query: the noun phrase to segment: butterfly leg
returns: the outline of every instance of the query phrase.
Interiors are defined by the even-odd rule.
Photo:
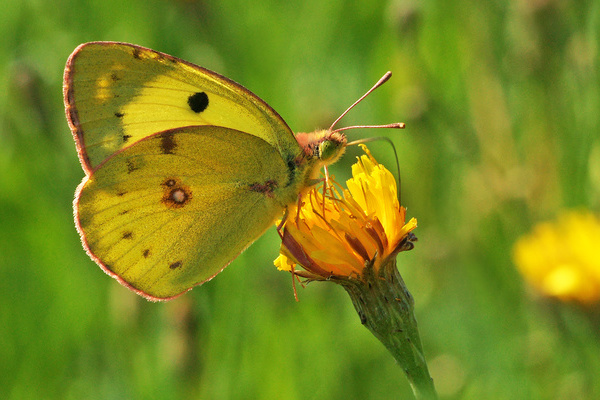
[[[329,186],[329,175],[327,165],[323,166],[325,178],[324,179],[323,191],[322,196],[323,194],[323,206],[322,215],[325,220],[325,201],[326,191],[328,190]]]
[[[289,214],[289,211],[287,207],[286,207],[284,211],[284,214],[280,222],[277,226],[276,228],[279,235],[282,240],[283,238],[283,234],[282,230],[284,226],[286,221]]]
[[[296,279],[299,279],[297,276],[295,272],[295,266],[296,265],[292,266],[291,271],[293,287],[294,296],[296,301],[299,302],[299,300],[296,285]]]

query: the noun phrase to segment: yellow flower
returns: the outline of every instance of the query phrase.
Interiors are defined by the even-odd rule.
[[[583,211],[571,211],[561,214],[557,221],[538,224],[532,233],[518,240],[514,247],[513,257],[516,265],[527,281],[544,295],[558,298],[562,300],[573,300],[586,304],[590,304],[600,300],[600,219],[591,213]]]
[[[374,271],[378,271],[379,267],[390,257],[395,256],[400,251],[412,248],[412,243],[416,238],[410,232],[418,226],[415,217],[405,224],[406,209],[399,205],[396,182],[392,174],[374,159],[366,147],[362,145],[365,152],[352,167],[353,178],[347,181],[347,189],[342,190],[342,197],[335,181],[327,188],[323,196],[323,186],[312,188],[302,199],[303,204],[300,209],[291,209],[286,220],[280,255],[275,261],[275,265],[281,270],[292,271],[295,265],[299,265],[307,271],[300,274],[311,279],[327,279],[333,277],[361,278],[365,265],[372,263]]]
[[[396,266],[396,256],[398,252],[412,249],[416,238],[411,231],[416,228],[417,222],[414,217],[406,224],[406,209],[399,204],[396,182],[391,173],[374,159],[366,147],[362,146],[365,153],[352,168],[352,179],[347,181],[347,189],[341,189],[335,181],[312,189],[302,197],[299,209],[289,210],[285,223],[279,257],[274,261],[278,268],[311,280],[329,280],[342,286],[349,295],[362,324],[380,340],[403,368],[410,382],[416,397],[420,399],[438,399],[426,363],[414,312],[414,301]],[[293,268],[298,265],[304,269],[297,271]]]

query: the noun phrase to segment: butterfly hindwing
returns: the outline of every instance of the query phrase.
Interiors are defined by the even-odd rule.
[[[275,147],[257,136],[222,127],[206,126],[193,126],[157,133],[123,149],[106,160],[81,183],[75,202],[79,230],[84,244],[92,256],[106,271],[139,293],[154,300],[173,297],[211,278],[265,231],[281,213],[284,206],[277,201],[274,191],[287,185],[289,178],[288,166]]]
[[[64,95],[68,119],[74,134],[82,164],[87,174],[113,153],[157,132],[191,125],[208,125],[221,126],[245,132],[263,139],[285,156],[299,152],[299,146],[289,128],[280,116],[268,105],[258,97],[240,85],[218,74],[169,55],[135,45],[113,42],[91,42],[79,46],[68,59],[64,79]]]

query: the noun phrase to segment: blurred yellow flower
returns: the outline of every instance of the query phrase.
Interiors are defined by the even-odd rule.
[[[418,226],[415,217],[405,224],[406,209],[399,205],[396,182],[392,174],[373,158],[366,146],[362,145],[365,152],[352,167],[353,178],[347,181],[347,189],[343,189],[341,197],[338,189],[339,185],[331,178],[331,183],[324,195],[322,186],[313,188],[302,198],[303,202],[301,209],[290,209],[285,225],[280,255],[275,261],[275,265],[281,270],[291,271],[297,264],[307,271],[298,274],[313,279],[327,279],[333,277],[360,278],[367,263],[372,263],[374,271],[378,271],[379,267],[391,256],[395,257],[398,251],[412,248],[411,241],[416,239],[410,232]]]
[[[515,244],[513,254],[514,261],[521,273],[530,284],[546,296],[554,297],[564,300],[572,300],[587,304],[593,303],[600,300],[600,219],[593,214],[585,211],[569,211],[560,215],[557,221],[538,224],[530,234],[519,239]]]

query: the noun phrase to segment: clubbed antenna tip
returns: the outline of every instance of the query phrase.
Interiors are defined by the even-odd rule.
[[[339,132],[351,129],[364,128],[383,128],[402,129],[405,127],[405,123],[399,123],[401,122],[382,125],[359,125],[351,126],[340,128],[333,130],[334,126],[353,108],[372,92],[388,80],[393,75],[389,70],[379,79],[377,83],[362,96],[343,112],[332,124],[329,129],[329,131],[334,132]]]

